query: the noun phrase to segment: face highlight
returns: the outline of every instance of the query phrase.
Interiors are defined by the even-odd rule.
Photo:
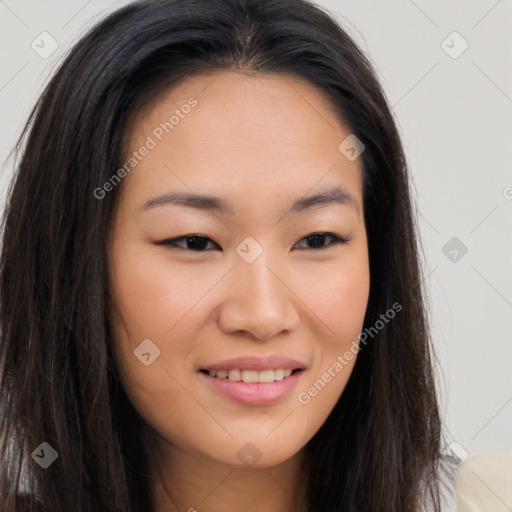
[[[355,363],[355,357],[306,405],[297,397],[313,385],[351,346],[362,330],[369,292],[368,250],[363,210],[361,159],[348,160],[337,147],[350,134],[326,98],[306,82],[290,76],[268,75],[248,77],[231,72],[191,77],[159,97],[131,120],[125,141],[129,154],[147,144],[149,136],[155,143],[122,181],[110,242],[111,321],[114,335],[116,363],[127,395],[144,420],[154,429],[163,452],[183,461],[187,456],[204,462],[240,467],[249,456],[255,468],[273,467],[294,458],[325,421],[343,391]],[[198,102],[193,108],[183,109],[192,97]],[[165,124],[175,114],[172,130]]]

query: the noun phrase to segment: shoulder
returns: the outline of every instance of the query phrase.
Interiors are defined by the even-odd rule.
[[[493,512],[510,511],[512,507],[512,452],[488,452],[474,455],[462,462],[459,468],[456,486],[456,490],[459,512]]]

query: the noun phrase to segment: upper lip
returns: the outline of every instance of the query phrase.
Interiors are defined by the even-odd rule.
[[[249,356],[234,358],[200,368],[207,371],[214,370],[228,370],[232,369],[249,370],[255,370],[260,371],[283,368],[284,369],[304,369],[307,367],[304,363],[286,356],[275,354],[277,355],[255,356]]]

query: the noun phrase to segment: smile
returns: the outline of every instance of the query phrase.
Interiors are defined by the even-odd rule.
[[[242,369],[219,370],[200,370],[203,372],[207,372],[211,378],[226,379],[237,382],[242,381],[246,383],[251,383],[262,382],[267,383],[275,381],[280,381],[287,377],[289,377],[293,372],[300,371],[299,369],[287,369],[280,368],[276,369],[272,369],[260,371],[247,369],[241,370]]]
[[[304,370],[300,369],[288,369],[278,368],[263,371],[234,369],[230,370],[200,370],[199,375],[210,389],[232,400],[242,404],[252,406],[273,404],[286,397],[296,385]]]

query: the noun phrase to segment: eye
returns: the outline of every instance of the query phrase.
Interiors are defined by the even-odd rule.
[[[222,250],[220,246],[207,237],[197,234],[192,234],[172,239],[168,239],[157,243],[157,245],[172,246],[195,252],[206,252],[207,250],[218,249]],[[348,242],[349,238],[343,238],[331,233],[326,233],[320,232],[310,234],[299,241],[296,245],[299,249],[307,249],[320,250],[336,244],[342,244]],[[304,241],[311,246],[300,246]],[[325,245],[325,240],[330,238],[331,242]],[[209,243],[212,247],[208,248]]]
[[[183,249],[198,252],[205,252],[208,243],[214,244],[217,248],[221,248],[217,244],[210,239],[201,235],[192,234],[194,235],[188,235],[172,239],[165,240],[161,242],[157,242],[158,245],[172,246],[176,246]]]
[[[324,249],[330,246],[337,244],[342,244],[348,242],[349,239],[340,237],[334,234],[330,233],[325,233],[321,232],[319,233],[314,233],[307,236],[300,240],[297,244],[298,247],[303,241],[305,241],[313,246],[299,247],[301,248],[318,250],[319,249]],[[324,245],[325,239],[332,239],[331,243]]]

